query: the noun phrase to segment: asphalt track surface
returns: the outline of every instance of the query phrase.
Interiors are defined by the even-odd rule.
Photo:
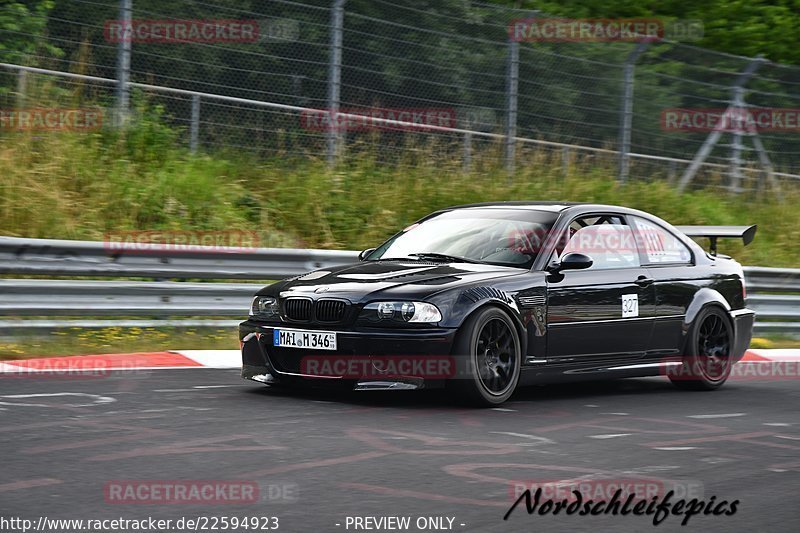
[[[347,517],[409,516],[413,532],[420,517],[450,517],[453,531],[800,531],[800,413],[800,381],[736,381],[713,393],[677,391],[664,377],[525,388],[500,409],[469,409],[450,402],[445,394],[437,391],[340,393],[280,391],[240,380],[237,370],[192,369],[114,372],[93,376],[0,376],[0,472],[0,517],[87,519],[211,517],[279,517],[279,531],[365,531],[347,525]],[[656,528],[650,516],[528,516],[522,504],[505,522],[502,518],[513,502],[511,480],[554,480],[581,476],[615,479],[681,480],[701,485],[704,499],[740,500],[735,516],[695,516],[682,528],[681,517],[669,516]],[[120,480],[239,480],[259,483],[258,501],[244,504],[123,504],[108,501],[104,488]]]

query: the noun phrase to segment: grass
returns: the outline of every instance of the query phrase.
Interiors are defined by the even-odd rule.
[[[122,135],[105,132],[86,134],[15,134],[0,138],[0,234],[10,236],[102,240],[106,232],[125,230],[246,230],[258,232],[260,246],[361,249],[376,245],[402,227],[433,210],[456,204],[495,200],[550,199],[620,204],[649,211],[675,224],[760,224],[754,244],[746,248],[732,241],[721,243],[721,251],[732,255],[745,265],[800,266],[800,190],[785,187],[781,198],[728,195],[712,188],[680,193],[665,180],[638,178],[623,186],[614,181],[613,162],[574,160],[565,172],[560,157],[542,151],[525,153],[513,178],[507,176],[491,153],[470,172],[464,172],[457,158],[437,157],[438,146],[423,147],[413,156],[390,165],[381,164],[373,154],[353,159],[331,171],[321,161],[278,158],[260,161],[242,154],[191,155],[179,147],[171,131],[156,124],[143,124],[147,132]]]
[[[754,349],[773,349],[777,348],[786,349],[800,349],[800,339],[785,335],[777,334],[769,337],[754,337],[751,342],[750,347]]]
[[[499,145],[487,145],[476,151],[470,171],[463,170],[459,146],[431,142],[424,145],[409,144],[378,150],[358,142],[348,147],[348,159],[333,170],[320,160],[293,157],[281,152],[266,160],[244,152],[218,151],[212,154],[190,155],[180,142],[181,132],[164,125],[159,109],[140,108],[135,126],[124,132],[105,130],[89,133],[0,133],[0,236],[102,240],[107,232],[133,230],[244,230],[258,233],[258,246],[362,249],[377,245],[399,229],[434,210],[456,204],[501,200],[546,199],[620,204],[649,211],[675,224],[759,224],[759,232],[750,247],[732,241],[720,242],[720,252],[732,255],[743,264],[800,268],[800,187],[785,185],[781,196],[730,195],[710,186],[682,193],[651,170],[635,167],[630,182],[622,186],[615,179],[615,160],[573,156],[565,166],[561,152],[520,148],[517,171],[509,177],[502,167]],[[193,337],[161,329],[150,332],[69,331],[60,337],[0,344],[0,357],[192,348],[237,347],[235,334],[202,332]],[[705,177],[711,186],[720,178]]]

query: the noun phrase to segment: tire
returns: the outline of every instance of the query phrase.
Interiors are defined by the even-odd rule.
[[[513,393],[519,380],[521,363],[521,344],[517,328],[508,314],[495,307],[486,307],[472,314],[461,327],[456,337],[453,353],[458,362],[459,374],[448,383],[448,388],[458,394],[460,400],[472,405],[485,406],[497,406],[506,401]]]
[[[732,367],[731,356],[734,340],[732,322],[724,310],[715,306],[702,310],[693,322],[687,341],[686,352],[683,357],[682,366],[678,372],[669,376],[674,385],[685,390],[715,390],[722,386],[728,378]]]

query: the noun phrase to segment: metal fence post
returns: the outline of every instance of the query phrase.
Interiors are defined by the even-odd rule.
[[[463,139],[463,172],[468,174],[471,170],[472,154],[472,132],[465,132]]]
[[[117,127],[123,126],[127,120],[129,108],[130,90],[129,91],[130,75],[131,51],[131,39],[127,38],[132,24],[132,0],[119,0],[119,14],[120,22],[123,27],[123,36],[118,45],[117,56],[117,77],[116,100],[116,113],[115,120]]]
[[[190,150],[192,154],[196,153],[198,144],[200,120],[200,96],[196,94],[192,96],[191,111],[190,136]]]
[[[509,174],[513,174],[515,167],[518,103],[519,58],[519,42],[512,37],[509,41],[508,60],[506,80],[506,118],[504,155],[505,169]]]
[[[732,100],[722,117],[720,123],[708,136],[681,178],[677,188],[681,192],[685,190],[709,155],[725,131],[724,124],[726,120],[733,122],[741,119],[744,102],[743,97],[744,93],[743,87],[765,60],[760,54],[749,63],[735,81],[732,87]],[[741,132],[736,132],[734,142],[729,170],[734,178],[737,172],[741,178],[739,157],[741,148]],[[759,156],[763,164],[768,158],[765,151],[759,149]],[[765,169],[771,182],[774,177],[770,165]],[[734,189],[738,188],[739,183],[733,183]]]
[[[631,133],[633,110],[634,76],[635,72],[635,64],[640,54],[647,48],[649,41],[641,41],[627,57],[624,66],[624,74],[622,104],[622,111],[620,119],[619,148],[619,165],[618,180],[623,183],[627,181],[629,173]]]
[[[677,164],[674,160],[670,160],[668,164],[667,180],[670,184],[674,183],[677,173]]]
[[[741,182],[742,178],[741,165],[742,165],[741,152],[745,148],[742,142],[742,128],[736,127],[733,133],[729,163],[730,190],[735,193],[741,192]],[[732,96],[733,104],[738,110],[739,115],[736,119],[741,120],[743,115],[742,110],[746,110],[744,99],[745,91],[744,86],[762,64],[762,56],[758,56],[748,67],[742,75],[737,80],[732,90]],[[769,162],[767,166],[772,166]]]
[[[326,132],[327,150],[327,162],[330,167],[336,163],[337,155],[338,133],[336,125],[338,123],[337,116],[340,104],[342,53],[344,6],[347,0],[334,0],[331,15],[331,28],[330,55],[328,85],[328,103],[329,125]]]
[[[27,97],[27,83],[28,75],[27,71],[23,69],[19,69],[18,73],[17,86],[17,107],[21,109],[25,106]]]

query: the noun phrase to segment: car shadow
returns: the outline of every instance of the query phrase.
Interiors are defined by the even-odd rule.
[[[281,398],[291,398],[316,402],[330,402],[362,407],[398,408],[407,409],[449,408],[457,410],[468,408],[481,409],[461,402],[453,393],[444,389],[405,391],[360,391],[314,388],[263,387],[248,388],[244,393],[262,397]],[[623,379],[539,385],[520,387],[509,400],[508,404],[531,403],[546,405],[549,401],[579,399],[588,401],[602,397],[641,395],[670,394],[688,395],[693,393],[679,390],[666,379],[665,378],[627,378]]]

